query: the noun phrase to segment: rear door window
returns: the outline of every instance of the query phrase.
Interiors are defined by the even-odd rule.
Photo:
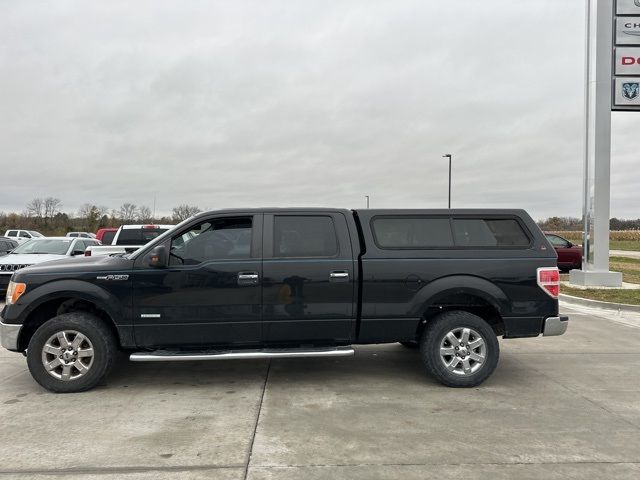
[[[568,244],[566,240],[558,236],[554,235],[547,235],[547,238],[554,247],[564,248],[568,247]]]
[[[106,231],[108,232],[104,232],[102,239],[102,243],[106,245],[107,244],[111,244],[115,236],[116,231]]]
[[[274,257],[332,257],[338,255],[338,244],[335,226],[333,220],[330,216],[314,215],[275,215],[274,220]]]
[[[517,220],[512,219],[454,218],[452,222],[453,228],[455,245],[459,247],[528,247],[531,241]]]
[[[427,248],[450,247],[454,246],[449,218],[423,217],[383,217],[374,219],[372,223],[376,242],[380,248]]]
[[[10,230],[12,231],[8,231],[7,236],[12,237],[17,237],[18,235],[17,236],[17,231]]]
[[[157,228],[133,228],[125,229],[123,228],[118,236],[117,245],[144,245],[169,229]]]

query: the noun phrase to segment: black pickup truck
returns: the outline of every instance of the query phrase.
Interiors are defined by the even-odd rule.
[[[559,277],[554,249],[524,210],[410,210],[252,209],[212,211],[190,218],[132,254],[56,261],[19,270],[12,277],[0,322],[1,342],[6,349],[25,353],[31,374],[43,387],[56,392],[75,392],[91,388],[106,375],[119,351],[128,351],[132,361],[214,360],[244,358],[275,358],[353,355],[352,345],[397,342],[418,349],[427,371],[445,385],[457,387],[477,386],[491,375],[499,359],[498,337],[511,338],[563,334],[569,319],[558,315]]]

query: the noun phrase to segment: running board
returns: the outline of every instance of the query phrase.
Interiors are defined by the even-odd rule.
[[[158,350],[150,352],[137,352],[130,355],[130,360],[136,362],[184,361],[228,360],[233,359],[260,359],[283,358],[326,357],[336,357],[353,356],[355,352],[352,347],[319,347],[317,348],[262,349],[244,350],[212,350],[194,351]]]

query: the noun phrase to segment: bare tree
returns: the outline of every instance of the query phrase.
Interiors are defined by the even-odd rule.
[[[34,198],[26,205],[26,209],[28,217],[33,217],[40,221],[44,216],[44,202],[42,198]]]
[[[98,212],[101,218],[102,217],[109,214],[109,207],[103,205],[101,206],[97,206]]]
[[[62,206],[62,203],[60,199],[53,197],[48,197],[44,199],[44,206],[43,204],[44,212],[44,216],[45,224],[49,219],[53,219],[60,210]]]
[[[138,209],[137,214],[137,218],[139,222],[144,223],[149,223],[153,222],[152,213],[151,208],[147,206],[140,206]]]
[[[119,208],[118,215],[123,224],[131,223],[136,220],[137,210],[137,205],[129,203],[125,203]]]
[[[89,203],[83,203],[78,210],[77,215],[78,218],[82,218],[83,219],[88,218],[90,214],[93,207],[93,205]]]
[[[89,231],[93,231],[97,229],[98,225],[103,214],[102,213],[99,207],[88,203],[84,203],[80,208],[78,212],[78,217],[83,219],[84,223],[84,227]]]
[[[182,204],[172,209],[172,219],[176,222],[180,222],[202,211],[196,206],[191,206],[186,204]]]

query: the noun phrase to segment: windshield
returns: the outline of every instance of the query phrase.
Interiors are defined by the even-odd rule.
[[[68,239],[36,239],[38,240],[33,239],[24,243],[12,251],[12,254],[43,254],[66,255],[73,240],[70,238]]]
[[[34,231],[30,231],[27,233],[30,233],[32,237],[44,237],[43,235],[38,232]]]

